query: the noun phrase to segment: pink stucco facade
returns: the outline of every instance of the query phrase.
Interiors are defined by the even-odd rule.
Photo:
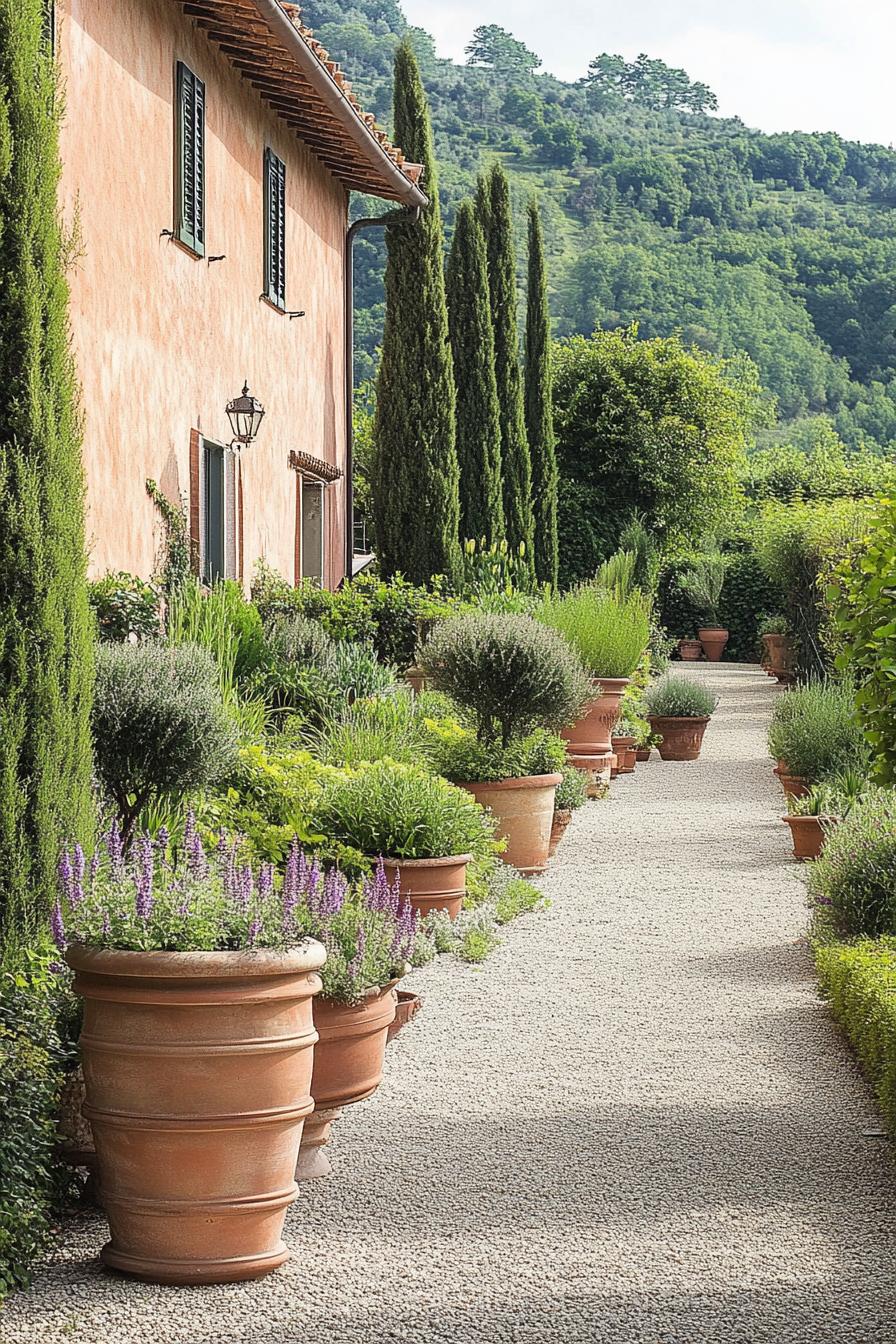
[[[259,436],[241,455],[241,546],[246,584],[259,557],[292,581],[297,578],[297,476],[288,463],[291,450],[308,453],[344,470],[344,248],[348,193],[171,0],[65,0],[57,6],[57,47],[65,90],[66,118],[62,136],[62,210],[76,237],[70,273],[73,340],[83,395],[91,573],[123,568],[147,577],[153,571],[160,539],[159,517],[145,490],[146,478],[156,479],[171,499],[190,499],[190,451],[199,434],[226,446],[232,437],[224,406],[247,383],[267,409]],[[173,228],[175,64],[181,59],[206,83],[206,257],[198,258],[162,233]],[[263,287],[263,159],[267,145],[286,163],[286,308],[306,310],[296,321],[259,298]],[[334,587],[344,575],[345,481],[326,487],[325,582]]]

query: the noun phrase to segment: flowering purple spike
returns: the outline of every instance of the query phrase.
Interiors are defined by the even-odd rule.
[[[307,858],[303,849],[299,848],[297,864],[297,877],[298,893],[303,893],[307,890],[308,872]]]
[[[57,899],[51,915],[51,931],[54,943],[60,951],[65,951],[66,947],[66,936],[62,910],[60,900]]]
[[[111,923],[110,916],[108,911],[104,911],[102,925],[102,932],[104,937],[107,938],[111,936]]]
[[[261,931],[261,920],[256,916],[252,921],[249,927],[247,937],[248,947],[254,946]]]
[[[273,891],[274,877],[273,863],[264,863],[261,867],[259,873],[257,886],[259,898],[264,901],[268,899]]]
[[[306,887],[308,904],[312,909],[315,905],[321,880],[320,864],[316,855],[308,871]]]
[[[58,883],[60,895],[70,909],[72,903],[74,884],[74,876],[68,847],[66,845],[61,853],[57,868]]]
[[[356,981],[360,975],[366,946],[366,935],[363,926],[358,928],[357,942],[355,954],[350,963],[348,969],[351,980]]]
[[[154,880],[155,852],[153,843],[148,835],[144,833],[139,842],[137,848],[137,860],[135,910],[137,917],[145,922],[150,918],[154,904],[153,884]]]
[[[323,896],[321,902],[321,914],[328,919],[333,918],[342,909],[348,886],[347,880],[336,868],[332,868],[327,871],[324,882]]]
[[[156,843],[160,853],[164,854],[167,850],[170,842],[170,833],[168,828],[163,824],[157,832]]]
[[[297,837],[290,844],[284,878],[283,889],[283,902],[284,922],[289,920],[298,902],[300,891],[299,879],[301,858],[301,853]]]
[[[250,864],[245,864],[238,871],[236,889],[236,903],[243,912],[248,911],[254,889],[252,869]]]

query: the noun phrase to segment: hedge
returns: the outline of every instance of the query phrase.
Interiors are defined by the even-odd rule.
[[[889,937],[876,940],[867,939],[851,943],[833,943],[816,947],[816,959],[823,992],[829,1000],[833,1015],[847,1035],[875,1089],[877,1100],[887,1128],[892,1136],[896,1137],[896,938]]]
[[[764,615],[781,611],[783,598],[780,590],[766,577],[753,553],[737,551],[729,554],[729,567],[721,597],[720,623],[729,630],[729,640],[725,652],[726,659],[745,662],[758,662],[759,652],[758,624]],[[691,557],[685,556],[667,564],[661,573],[659,587],[660,619],[671,635],[679,638],[695,636],[701,618],[680,586],[680,578],[691,566]]]

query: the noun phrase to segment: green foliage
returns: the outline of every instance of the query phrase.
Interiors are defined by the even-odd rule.
[[[689,570],[681,576],[681,585],[682,589],[702,618],[701,623],[711,626],[717,624],[722,592],[725,582],[727,570],[727,560],[716,547],[695,557]]]
[[[523,553],[529,566],[534,564],[534,517],[532,503],[532,470],[526,431],[523,391],[518,350],[516,266],[509,183],[501,163],[494,163],[478,182],[477,208],[486,244],[490,302],[494,336],[495,362],[500,424],[500,456],[503,485],[504,532],[511,549],[525,548]]]
[[[532,592],[532,573],[523,546],[513,552],[506,540],[488,545],[484,538],[479,541],[471,538],[465,542],[462,553],[463,569],[462,591],[465,600],[480,610],[513,612],[527,614],[537,602]]]
[[[154,480],[147,480],[146,485],[147,492],[155,504],[161,518],[163,530],[162,542],[156,565],[159,584],[167,594],[172,595],[182,587],[189,584],[198,568],[198,556],[190,536],[186,500],[183,496],[175,506]]]
[[[647,714],[657,717],[704,717],[712,715],[718,703],[718,697],[705,685],[688,676],[668,674],[646,689],[644,698]]]
[[[587,578],[617,545],[619,533],[635,511],[661,546],[693,540],[723,521],[737,499],[739,471],[753,408],[753,393],[730,383],[724,365],[698,351],[688,351],[677,337],[644,341],[632,330],[596,333],[592,338],[574,337],[558,345],[554,363],[557,454],[561,475],[560,526],[561,578]]]
[[[309,735],[309,740],[318,758],[332,765],[350,767],[387,757],[405,764],[413,764],[421,759],[425,737],[422,707],[409,688],[386,697],[360,700],[344,707],[338,716],[327,720],[316,734]]]
[[[158,588],[132,574],[121,572],[109,572],[101,579],[88,583],[88,596],[101,638],[121,642],[134,638],[151,638],[160,635],[161,619]]]
[[[374,456],[371,475],[372,509],[379,567],[387,578],[400,572],[415,583],[426,584],[435,573],[455,580],[459,570],[459,490],[456,448],[455,395],[443,269],[441,213],[429,115],[415,57],[408,41],[395,52],[394,135],[409,160],[423,165],[422,182],[430,201],[415,224],[406,220],[387,228],[386,309],[381,362],[377,381]]]
[[[744,490],[749,498],[759,501],[791,502],[848,498],[863,499],[883,494],[896,484],[896,469],[892,460],[866,448],[855,451],[848,450],[827,421],[823,420],[817,425],[810,421],[811,437],[807,445],[779,442],[753,453],[748,456]],[[784,436],[786,430],[777,433]]]
[[[564,765],[562,782],[557,786],[555,798],[555,810],[577,810],[584,805],[587,800],[587,780],[585,772],[568,765]]]
[[[754,661],[758,653],[761,613],[781,605],[783,596],[780,584],[768,577],[752,550],[737,549],[725,552],[726,572],[718,613],[719,624],[730,632],[725,654],[735,661]],[[659,582],[659,608],[662,622],[676,639],[693,637],[702,620],[701,612],[685,590],[682,580],[693,563],[693,553],[687,552],[664,565]]]
[[[877,940],[866,939],[849,944],[835,942],[815,947],[815,954],[822,990],[829,1001],[832,1013],[850,1040],[875,1090],[876,1098],[888,1130],[896,1138],[896,940],[888,937]]]
[[[856,715],[855,692],[850,684],[832,681],[814,681],[788,691],[776,701],[768,734],[769,751],[774,758],[785,762],[790,774],[807,778],[812,783],[822,782],[843,770],[862,767],[867,762],[867,751]]]
[[[896,934],[896,804],[890,791],[873,790],[855,804],[841,822],[829,833],[822,855],[813,863],[809,878],[809,892],[815,904],[824,908],[840,936]]]
[[[856,706],[873,756],[876,776],[885,783],[896,783],[896,592],[892,583],[896,564],[896,502],[888,499],[882,502],[855,557],[842,562],[827,592],[837,629],[845,642],[836,666],[852,675],[857,683]]]
[[[60,111],[53,60],[47,44],[42,0],[0,0],[0,374],[4,391],[0,411],[0,961],[44,927],[52,898],[58,840],[65,833],[83,833],[91,820],[89,718],[93,679],[92,624],[86,589],[81,438],[74,365],[68,342],[67,244],[59,231],[57,190],[59,178],[58,130]]]
[[[649,633],[648,604],[641,594],[636,591],[621,599],[595,584],[583,584],[564,594],[546,596],[535,613],[538,621],[559,633],[576,652],[593,677],[629,677],[637,666],[648,643]]]
[[[634,514],[622,530],[619,537],[619,552],[634,556],[632,585],[651,598],[655,597],[659,580],[660,556],[659,549],[642,516]]]
[[[525,424],[531,459],[534,530],[534,563],[536,579],[553,587],[557,586],[559,561],[557,512],[558,498],[558,475],[553,417],[550,322],[542,224],[538,203],[533,197],[528,208],[528,271],[524,389],[525,393]]]
[[[543,728],[523,737],[516,737],[505,747],[499,741],[483,742],[473,731],[456,721],[430,721],[426,754],[432,769],[445,778],[457,783],[491,782],[505,779],[561,773],[566,763],[565,742]]]
[[[226,713],[243,740],[251,741],[261,736],[265,728],[266,710],[263,700],[252,694],[247,684],[266,663],[265,641],[260,615],[254,606],[246,600],[239,585],[231,581],[218,582],[209,590],[204,589],[191,577],[170,592],[166,614],[166,626],[169,642],[173,645],[189,644],[206,649],[214,657],[222,703]]]
[[[588,680],[578,659],[561,637],[526,616],[483,613],[457,617],[438,627],[423,652],[423,663],[434,684],[474,715],[478,740],[487,745],[499,739],[504,748],[533,727],[560,727],[576,718],[588,694]]]
[[[279,622],[272,633],[265,667],[252,684],[273,711],[298,716],[312,731],[318,730],[333,718],[337,718],[356,701],[393,695],[398,687],[397,670],[379,662],[369,645],[330,640],[315,622],[300,616],[291,616]]]
[[[330,779],[324,787],[313,812],[318,831],[368,855],[411,859],[440,858],[454,855],[491,853],[491,827],[472,795],[422,767],[385,759],[369,762]]]
[[[502,488],[500,411],[495,370],[494,336],[490,309],[488,269],[485,239],[472,201],[464,201],[459,205],[446,273],[446,290],[457,403],[457,453],[460,477],[460,540],[483,538],[491,545],[503,539],[504,529]]]
[[[53,1235],[55,1207],[64,1184],[55,1163],[56,1123],[63,1072],[70,1053],[60,1036],[58,1022],[63,980],[50,969],[46,956],[31,955],[14,971],[0,975],[0,1112],[4,1119],[0,1132],[0,1303],[12,1289],[28,1287],[36,1260]]]
[[[117,810],[125,836],[130,837],[141,810],[149,801],[161,798],[182,798],[222,777],[232,765],[235,757],[234,735],[221,701],[216,663],[206,650],[186,644],[171,648],[149,642],[141,645],[100,644],[97,653],[96,690],[92,720],[97,776]]]

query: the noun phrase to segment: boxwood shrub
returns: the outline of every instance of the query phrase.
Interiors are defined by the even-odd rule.
[[[888,937],[876,941],[868,939],[853,943],[832,943],[816,948],[816,958],[822,989],[829,1001],[833,1015],[848,1037],[873,1085],[886,1126],[892,1136],[896,1137],[896,938]]]

